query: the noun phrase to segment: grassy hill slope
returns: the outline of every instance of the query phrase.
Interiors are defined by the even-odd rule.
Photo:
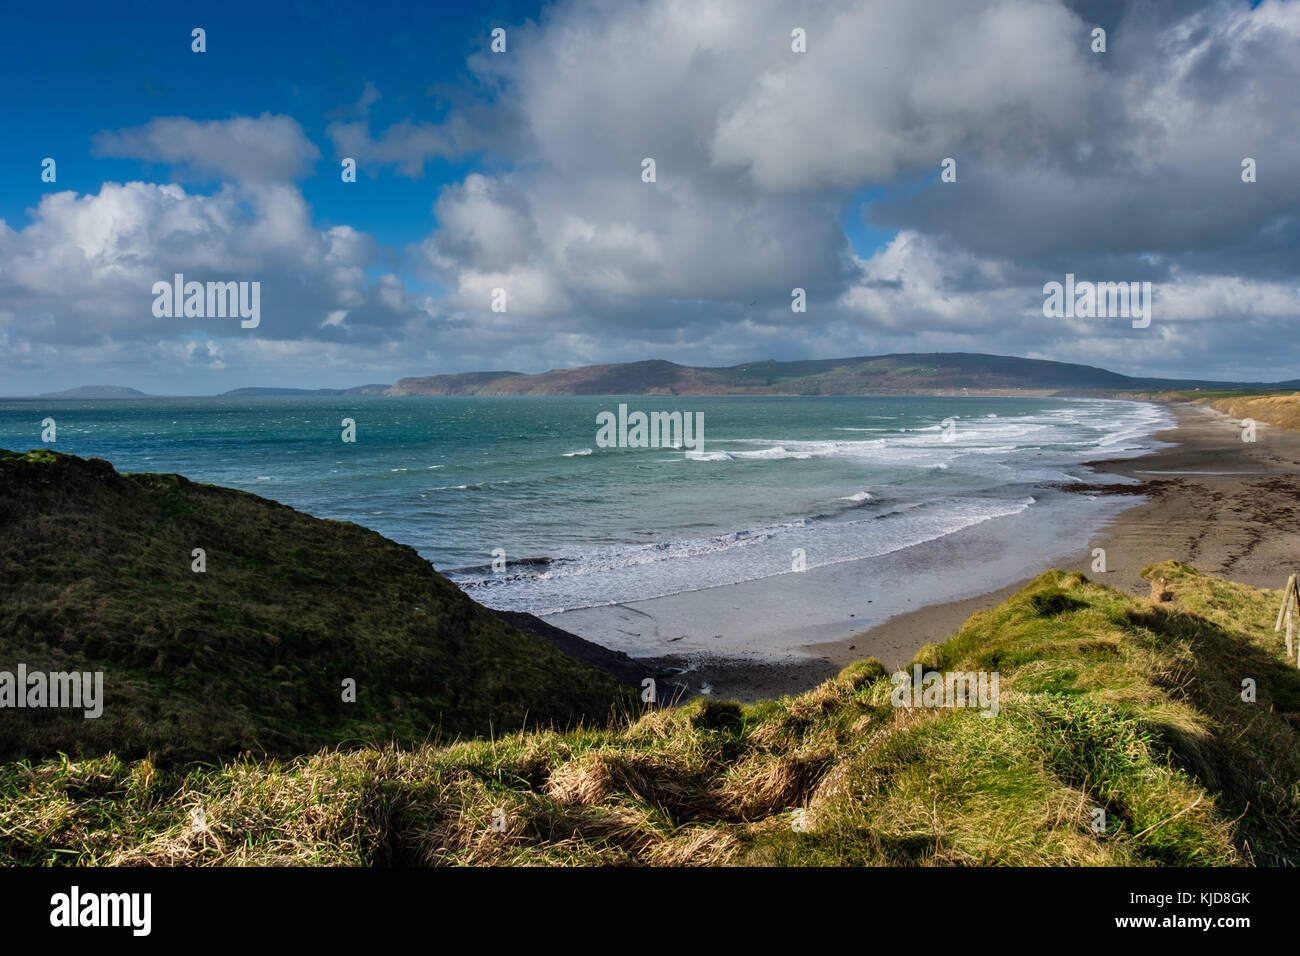
[[[1254,394],[1217,398],[1207,402],[1211,407],[1235,418],[1249,418],[1268,424],[1290,429],[1300,429],[1300,393],[1291,392],[1282,394]]]
[[[1206,405],[1231,417],[1241,419],[1250,418],[1258,422],[1293,430],[1300,430],[1300,394],[1291,382],[1284,387],[1261,389],[1215,389],[1138,391],[1123,397],[1169,402],[1186,402]]]
[[[140,757],[151,751],[160,764],[251,752],[287,757],[349,742],[419,742],[538,725],[571,726],[579,717],[604,722],[614,708],[639,702],[633,689],[564,655],[546,640],[519,631],[467,597],[412,550],[352,523],[320,520],[251,494],[191,482],[177,475],[119,475],[108,462],[38,450],[22,455],[0,450],[0,670],[104,671],[104,716],[85,720],[81,712],[0,708],[0,759],[106,753]],[[356,680],[356,703],[343,701],[342,681]],[[206,572],[192,571],[194,548],[206,551]]]
[[[0,768],[0,863],[245,864],[1177,864],[1300,864],[1300,754],[1295,723],[1300,706],[1300,677],[1272,627],[1280,595],[1212,578],[1171,562],[1148,569],[1154,597],[1138,600],[1073,573],[1048,572],[1004,604],[972,617],[948,642],[923,649],[917,661],[937,670],[996,670],[1000,675],[1000,713],[991,720],[970,709],[895,708],[889,676],[871,659],[806,694],[744,707],[706,699],[607,728],[518,733],[450,746],[318,754],[287,763],[244,761],[177,774],[111,757]],[[1254,702],[1241,699],[1246,677],[1258,687]]]

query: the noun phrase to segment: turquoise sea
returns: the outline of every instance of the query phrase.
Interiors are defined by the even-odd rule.
[[[0,447],[21,450],[41,446],[42,419],[56,420],[54,450],[109,459],[121,471],[170,472],[263,495],[318,516],[355,521],[414,548],[486,605],[541,614],[636,600],[791,573],[799,560],[807,568],[906,551],[968,527],[1032,510],[1052,484],[1086,476],[1082,461],[1137,454],[1152,446],[1151,433],[1172,423],[1166,411],[1154,405],[1093,399],[879,397],[363,397],[138,399],[107,401],[8,400],[0,403]],[[597,415],[624,402],[631,411],[704,413],[704,453],[694,457],[681,448],[601,448],[597,443]],[[342,441],[343,419],[355,420],[355,443]]]

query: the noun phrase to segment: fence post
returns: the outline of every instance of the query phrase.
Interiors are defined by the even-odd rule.
[[[1284,621],[1286,625],[1286,637],[1287,659],[1291,659],[1295,653],[1294,642],[1294,618],[1293,611],[1297,606],[1300,597],[1297,593],[1297,586],[1296,575],[1292,574],[1288,579],[1287,584],[1284,590],[1283,601],[1275,627],[1275,631],[1280,629]],[[1300,657],[1297,657],[1297,666],[1300,667]]]

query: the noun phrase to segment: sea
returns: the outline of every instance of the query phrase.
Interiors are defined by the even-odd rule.
[[[356,522],[413,548],[480,602],[494,608],[546,614],[637,601],[747,581],[769,580],[863,558],[904,562],[910,550],[976,526],[1032,512],[1058,484],[1092,479],[1084,461],[1139,455],[1159,445],[1151,436],[1173,420],[1160,405],[1110,400],[1022,397],[449,397],[312,397],[0,401],[0,447],[18,451],[38,447],[110,460],[120,472],[164,472],[256,493],[316,516]],[[601,447],[597,419],[625,404],[627,413],[679,412],[703,423],[702,447]],[[55,420],[55,441],[41,441],[46,418]],[[343,440],[350,420],[355,441]]]

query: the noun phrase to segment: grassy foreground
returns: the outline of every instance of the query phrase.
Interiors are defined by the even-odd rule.
[[[445,747],[324,752],[286,762],[242,760],[180,773],[114,758],[7,765],[0,769],[0,864],[1015,864],[1295,865],[1300,862],[1300,754],[1294,722],[1300,707],[1300,678],[1272,624],[1281,595],[1219,580],[1170,561],[1147,569],[1154,597],[1136,599],[1072,573],[1048,572],[1001,606],[973,616],[948,642],[923,649],[917,661],[935,669],[1000,672],[1000,713],[991,720],[973,710],[894,708],[889,677],[875,660],[862,661],[807,694],[748,706],[705,700],[609,726],[519,733]],[[1256,700],[1243,701],[1244,679],[1255,681]],[[1105,810],[1105,831],[1094,831],[1095,809]]]

